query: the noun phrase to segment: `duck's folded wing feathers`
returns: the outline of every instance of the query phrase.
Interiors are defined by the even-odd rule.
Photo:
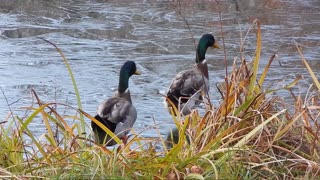
[[[133,107],[131,103],[127,100],[123,98],[111,98],[101,104],[100,105],[97,110],[97,114],[103,119],[106,119],[111,122],[116,123],[122,122],[125,117],[128,113],[130,108]]]
[[[191,96],[199,90],[203,85],[204,84],[203,77],[200,73],[192,69],[188,70],[182,71],[181,72],[177,74],[175,78],[173,79],[169,89],[168,95],[171,94],[177,98],[181,97],[179,96],[184,96],[189,97]]]
[[[132,106],[130,106],[128,110],[126,115],[123,117],[122,121],[117,124],[114,134],[121,138],[122,137],[128,133],[133,126],[137,118],[137,114],[136,109]]]

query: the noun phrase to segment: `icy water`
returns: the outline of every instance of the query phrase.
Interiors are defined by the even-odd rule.
[[[147,0],[141,1],[91,0],[0,0],[0,85],[5,95],[0,94],[0,122],[5,120],[10,111],[6,99],[15,115],[24,116],[25,108],[34,104],[30,89],[34,89],[42,101],[65,103],[77,108],[73,86],[64,63],[56,50],[38,37],[44,38],[53,42],[62,50],[71,65],[80,93],[84,111],[94,115],[97,105],[106,98],[112,96],[117,87],[119,69],[126,60],[134,60],[143,75],[130,78],[130,88],[134,104],[138,112],[138,118],[134,127],[137,133],[143,131],[142,135],[152,137],[156,136],[157,132],[152,126],[156,124],[162,134],[166,133],[173,124],[172,120],[162,103],[162,97],[157,92],[164,92],[177,72],[193,66],[195,54],[195,44],[201,35],[207,33],[213,33],[222,46],[222,35],[220,26],[222,22],[225,41],[225,48],[229,65],[240,55],[239,50],[241,38],[244,38],[251,24],[256,18],[260,19],[262,26],[262,45],[261,66],[265,65],[272,54],[277,53],[279,57],[272,66],[267,81],[281,84],[290,82],[298,74],[309,77],[303,65],[295,47],[295,43],[299,43],[303,49],[303,53],[316,73],[320,68],[320,0],[252,0],[190,1],[180,0],[180,4],[176,1]],[[216,83],[222,81],[225,75],[223,49],[217,50],[209,49],[206,57],[210,65],[211,101],[216,105],[220,97],[215,87]],[[254,31],[250,31],[245,42],[245,54],[248,61],[254,54],[256,40]],[[311,80],[305,78],[295,90],[297,94],[304,94]],[[40,121],[32,123],[33,130],[40,133],[44,131],[44,124]],[[73,111],[66,110],[66,114],[73,115]],[[222,21],[219,20],[219,12],[221,12]],[[88,126],[90,121],[86,119]],[[277,61],[281,62],[281,67]]]

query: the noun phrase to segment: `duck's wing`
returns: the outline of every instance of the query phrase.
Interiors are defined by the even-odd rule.
[[[180,106],[180,113],[184,115],[190,114],[192,109],[196,106],[195,105],[201,104],[200,103],[200,102],[202,99],[201,92],[202,90],[200,89],[194,93],[188,100],[188,101],[181,105],[183,106]]]
[[[207,80],[200,72],[194,69],[190,69],[188,70],[182,71],[178,73],[172,81],[167,94],[167,96],[177,107],[179,100],[181,97],[180,102],[183,103],[187,102],[189,100],[186,98],[181,98],[182,97],[190,97],[195,94],[198,90],[202,88]]]
[[[97,115],[101,117],[101,118],[116,124],[120,122],[123,122],[123,120],[127,115],[132,105],[127,99],[116,97],[114,97],[107,100],[100,104],[97,110]]]
[[[121,138],[127,134],[128,134],[130,130],[133,126],[137,118],[137,113],[135,107],[131,105],[128,110],[126,114],[123,118],[121,122],[117,123],[114,133],[115,134],[120,138]]]

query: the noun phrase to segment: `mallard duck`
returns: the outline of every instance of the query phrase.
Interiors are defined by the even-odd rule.
[[[175,144],[178,144],[179,140],[179,131],[176,126],[172,130],[167,133],[166,138],[165,144],[168,149],[172,149]],[[190,144],[190,139],[191,139],[186,133],[185,135],[185,139],[188,144]]]
[[[140,75],[140,72],[136,68],[136,63],[132,61],[128,61],[123,64],[120,71],[119,84],[118,89],[114,96],[106,100],[99,105],[97,109],[97,115],[94,117],[103,124],[125,143],[127,139],[127,135],[130,130],[133,126],[136,120],[137,116],[137,112],[135,108],[132,103],[131,98],[130,92],[128,88],[129,84],[129,79],[133,74]],[[104,144],[107,146],[111,146],[117,144],[111,137],[106,134],[104,130],[100,128],[97,124],[92,121],[91,126],[95,136],[95,142],[100,144]]]
[[[206,52],[208,47],[219,48],[219,46],[212,34],[204,34],[200,39],[197,47],[196,54],[196,59],[195,57],[196,62],[191,70],[189,69],[179,72],[172,81],[168,91],[165,99],[165,103],[170,113],[171,113],[172,105],[168,101],[170,100],[175,106],[175,107],[179,109],[181,114],[186,115],[190,113],[194,106],[199,105],[202,99],[201,92],[202,91],[206,94],[209,90],[209,84],[208,68],[207,63],[205,59]]]

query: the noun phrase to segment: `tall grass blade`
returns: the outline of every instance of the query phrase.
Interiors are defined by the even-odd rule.
[[[270,122],[275,118],[282,114],[287,110],[285,109],[284,109],[279,112],[273,115],[269,118],[257,126],[243,137],[238,143],[234,145],[232,149],[239,149],[243,147],[251,138],[257,134],[257,132],[261,131],[264,127],[266,125]],[[233,151],[229,151],[231,152],[226,153],[220,158],[217,160],[215,164],[218,166],[223,163],[228,159],[234,155],[232,154],[236,153]]]
[[[48,155],[43,148],[43,147],[38,140],[34,137],[33,133],[29,130],[28,125],[28,123],[22,122],[24,121],[19,118],[17,118],[21,124],[22,125],[21,130],[21,132],[26,131],[28,135],[36,146],[40,152],[43,157],[45,158],[46,162],[51,163],[51,159],[47,157],[49,156]],[[42,110],[39,108],[40,109],[38,113]]]
[[[277,55],[275,54],[273,55],[272,55],[268,62],[268,63],[265,68],[261,75],[261,76],[258,83],[259,83],[260,88],[261,87],[264,81],[266,76],[267,76],[267,73],[272,63],[276,56],[277,58]]]
[[[60,122],[61,123],[57,123],[58,127],[60,124],[60,128],[66,129],[71,136],[75,137],[75,135],[72,130],[72,129],[67,123],[61,116],[61,115],[54,110],[54,109],[49,106],[47,107],[50,109]],[[51,116],[48,116],[53,122],[58,121]]]
[[[47,133],[48,133],[51,144],[56,147],[57,145],[57,143],[56,143],[52,129],[48,119],[47,114],[44,110],[44,107],[40,112],[43,118],[44,123],[45,121],[46,130],[47,128]],[[36,98],[37,101],[39,106],[42,106],[42,103],[39,98],[35,91],[32,88],[32,92]]]
[[[250,79],[249,89],[249,97],[251,97],[256,89],[255,82],[256,84],[258,70],[260,58],[261,50],[261,33],[260,22],[261,21],[257,20],[255,22],[257,26],[257,34],[256,32],[257,38],[257,45],[255,55],[255,57],[253,61],[253,74]]]
[[[47,42],[53,46],[54,46],[57,51],[58,51],[64,62],[66,66],[69,73],[70,77],[71,78],[75,93],[77,101],[78,107],[80,109],[82,109],[82,105],[79,91],[78,90],[75,79],[73,73],[71,69],[71,67],[68,61],[65,57],[63,53],[55,44],[50,41],[43,38],[39,38]],[[85,126],[86,126],[83,115],[81,113],[80,115],[80,119],[82,130],[81,132],[85,132]]]
[[[301,57],[303,62],[307,69],[311,77],[319,91],[320,91],[320,84],[317,78],[309,65],[304,57],[304,56],[301,50],[297,44],[296,43],[296,47]]]
[[[300,118],[305,112],[305,110],[304,110],[300,113],[298,114],[300,115],[295,116],[294,119],[293,119],[282,129],[275,134],[274,139],[273,141],[277,141],[278,140],[287,132],[288,132],[289,129],[292,128],[292,127],[296,121],[300,119]]]
[[[42,112],[44,108],[52,104],[55,104],[53,103],[47,103],[49,104],[44,104],[38,108],[36,109],[35,110],[24,122],[25,125],[28,126],[28,124],[32,122],[32,121],[35,117],[37,115]],[[23,131],[24,126],[23,125],[21,131]]]
[[[266,125],[271,121],[277,117],[282,114],[287,110],[285,109],[281,110],[281,111],[277,113],[272,115],[271,117],[264,121],[251,131],[242,138],[234,147],[235,148],[241,147],[254,136],[257,132],[262,130],[264,127]]]
[[[89,114],[85,112],[80,109],[78,111],[82,114],[86,116],[88,118],[95,123],[107,133],[111,138],[117,142],[117,144],[121,144],[122,143],[120,139],[111,131],[99,121],[97,120]]]

